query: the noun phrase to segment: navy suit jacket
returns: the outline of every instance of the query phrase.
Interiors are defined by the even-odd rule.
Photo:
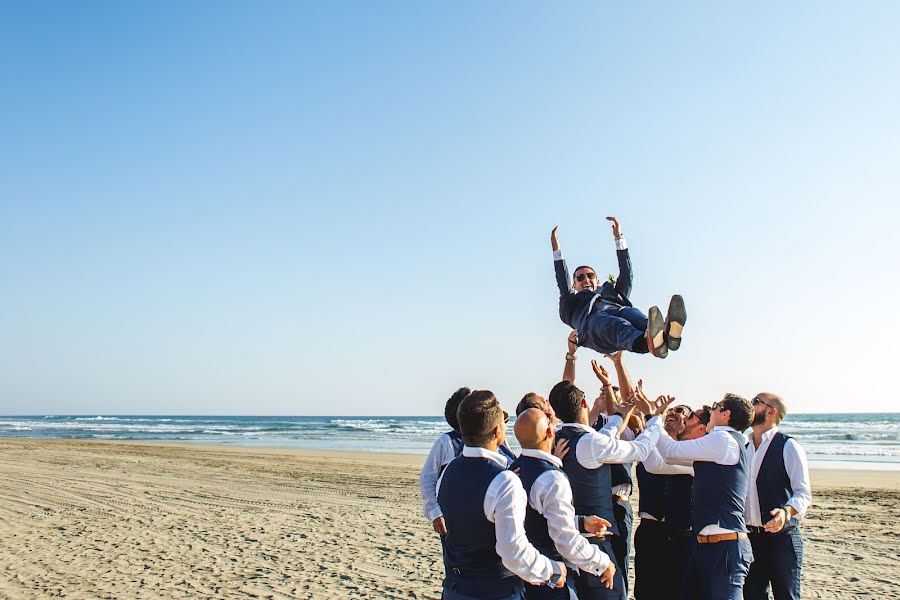
[[[626,249],[616,251],[619,265],[619,275],[614,284],[606,280],[595,292],[587,290],[576,292],[571,288],[571,281],[565,259],[554,261],[554,265],[557,283],[560,292],[559,309],[559,314],[562,321],[572,328],[581,331],[588,318],[592,299],[596,296],[601,297],[596,301],[621,306],[632,306],[628,297],[632,289],[633,277],[629,253]]]

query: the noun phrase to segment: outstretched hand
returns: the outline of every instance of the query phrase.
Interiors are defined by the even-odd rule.
[[[578,348],[578,331],[573,329],[569,335],[567,340],[568,350],[569,355],[575,355]]]
[[[594,372],[597,377],[604,386],[610,385],[611,382],[610,377],[606,369],[595,360],[592,360],[591,364]]]
[[[555,226],[551,232],[551,245],[554,252],[558,251],[560,248],[558,239],[557,234],[558,226]]]
[[[561,460],[567,455],[569,451],[567,439],[561,439],[557,438],[557,440],[553,448],[552,454]]]
[[[622,235],[621,230],[621,225],[616,217],[609,216],[605,218],[612,223],[612,229],[614,237],[618,239]]]
[[[653,415],[661,415],[665,413],[668,408],[676,399],[674,396],[660,395],[658,398],[650,403]]]

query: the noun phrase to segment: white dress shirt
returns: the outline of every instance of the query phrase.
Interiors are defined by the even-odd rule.
[[[438,479],[443,468],[456,457],[455,452],[450,436],[445,432],[435,441],[426,459],[419,477],[419,486],[423,504],[423,514],[430,523],[443,514],[437,501],[436,488]]]
[[[783,450],[784,465],[789,477],[793,494],[785,504],[792,506],[797,513],[794,518],[802,519],[812,501],[807,459],[805,452],[794,439],[788,439],[785,444]],[[744,516],[747,525],[761,527],[773,517],[769,515],[762,515],[760,508],[756,482],[759,471],[772,439],[777,431],[776,426],[762,434],[760,446],[756,448],[751,437],[748,447],[751,463],[750,483],[745,504]]]
[[[693,440],[675,441],[664,430],[659,437],[657,448],[661,456],[668,462],[689,465],[695,461],[712,462],[723,465],[735,465],[739,462],[741,449],[740,445],[728,431],[737,431],[729,426],[717,426],[707,435]],[[703,527],[699,533],[703,535],[711,535],[735,531],[720,527],[716,522]]]
[[[627,501],[633,491],[631,485],[627,483],[623,483],[612,486],[612,495],[618,497],[625,498],[621,501],[617,500],[620,504]],[[619,435],[619,427],[615,425],[614,429],[619,438],[626,441],[633,441],[636,437],[631,428],[626,426]],[[608,429],[610,417],[605,413],[600,413],[600,418],[604,419],[604,429]],[[621,424],[621,416],[616,423]],[[630,472],[630,463],[626,463]]]
[[[622,463],[639,462],[645,459],[656,444],[662,430],[660,417],[656,416],[649,420],[644,431],[632,441],[625,441],[618,438],[616,434],[618,426],[623,422],[620,416],[614,414],[601,430],[597,431],[586,425],[575,423],[565,423],[562,427],[571,427],[586,431],[588,435],[583,435],[578,441],[575,450],[576,458],[581,465],[589,469],[596,469],[607,463]]]
[[[589,543],[585,537],[580,534],[576,526],[577,520],[572,500],[572,493],[570,483],[566,475],[560,471],[548,470],[540,475],[535,481],[528,496],[529,505],[547,519],[549,534],[559,552],[569,565],[599,576],[608,568],[611,559],[597,546]],[[522,449],[522,456],[528,456],[548,461],[562,469],[562,461],[551,454],[535,449]]]
[[[524,528],[524,521],[528,499],[519,477],[511,471],[501,471],[491,482],[486,490],[483,506],[485,517],[495,525],[496,551],[506,568],[528,583],[541,584],[548,582],[554,572],[553,567],[555,562],[540,553],[527,539]],[[484,448],[465,446],[461,456],[488,458],[506,469],[507,461],[503,455]],[[442,472],[435,489],[439,492],[443,476]]]

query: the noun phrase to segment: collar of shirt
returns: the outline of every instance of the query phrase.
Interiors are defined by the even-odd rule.
[[[713,431],[733,431],[737,432],[737,430],[730,426],[717,426],[713,428]]]
[[[529,449],[523,448],[521,454],[522,455],[545,460],[555,465],[561,469],[563,465],[561,459],[549,453],[536,449]]]
[[[579,423],[563,423],[560,427],[571,427],[579,429],[590,432],[596,431],[588,425],[583,424]]]
[[[464,446],[462,455],[466,457],[473,457],[486,458],[492,460],[502,467],[506,468],[508,464],[507,458],[497,452],[488,450],[487,448]]]
[[[760,447],[761,447],[772,439],[772,438],[778,431],[778,427],[774,426],[762,434],[761,439]],[[759,448],[755,448],[753,444],[750,445],[755,450]]]

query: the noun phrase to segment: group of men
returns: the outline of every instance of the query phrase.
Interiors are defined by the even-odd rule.
[[[812,502],[805,454],[796,441],[777,430],[787,411],[783,398],[762,392],[749,401],[733,393],[694,410],[664,395],[650,401],[640,380],[635,386],[623,364],[623,351],[651,354],[660,358],[679,348],[687,314],[681,296],[673,296],[665,319],[655,306],[646,317],[630,304],[631,264],[619,221],[611,217],[620,273],[601,285],[593,267],[579,266],[570,284],[554,227],[551,238],[560,297],[560,318],[571,327],[563,377],[545,398],[535,393],[525,394],[516,409],[515,435],[522,449],[518,457],[506,443],[508,416],[491,391],[460,388],[446,403],[445,416],[452,429],[437,439],[419,476],[424,514],[440,537],[445,571],[443,600],[557,599],[626,600],[632,591],[636,600],[680,598],[684,600],[764,600],[772,590],[775,600],[798,600],[803,544],[798,523]],[[619,385],[614,386],[604,366],[591,362],[602,389],[592,405],[575,383],[576,352],[581,345],[605,354],[613,361]],[[639,525],[634,533],[634,588],[629,590],[633,510],[630,498],[635,479],[639,490]]]
[[[805,454],[796,441],[777,430],[787,408],[780,396],[762,392],[749,401],[734,394],[694,410],[665,395],[649,401],[640,383],[633,387],[619,355],[613,356],[620,385],[615,387],[603,366],[592,362],[602,390],[591,406],[574,381],[574,357],[571,338],[563,380],[552,388],[547,399],[530,392],[516,407],[515,435],[522,449],[517,458],[506,442],[508,417],[491,391],[460,388],[446,403],[445,415],[452,429],[436,441],[419,477],[424,513],[441,539],[445,571],[442,599],[451,600],[526,598],[537,599],[625,600],[631,592],[636,600],[680,598],[684,600],[767,599],[771,588],[776,600],[798,600],[803,546],[798,523],[812,502]],[[631,491],[635,480],[639,491],[638,519],[633,551],[634,585],[630,591],[632,520]],[[750,427],[749,440],[741,433]]]

